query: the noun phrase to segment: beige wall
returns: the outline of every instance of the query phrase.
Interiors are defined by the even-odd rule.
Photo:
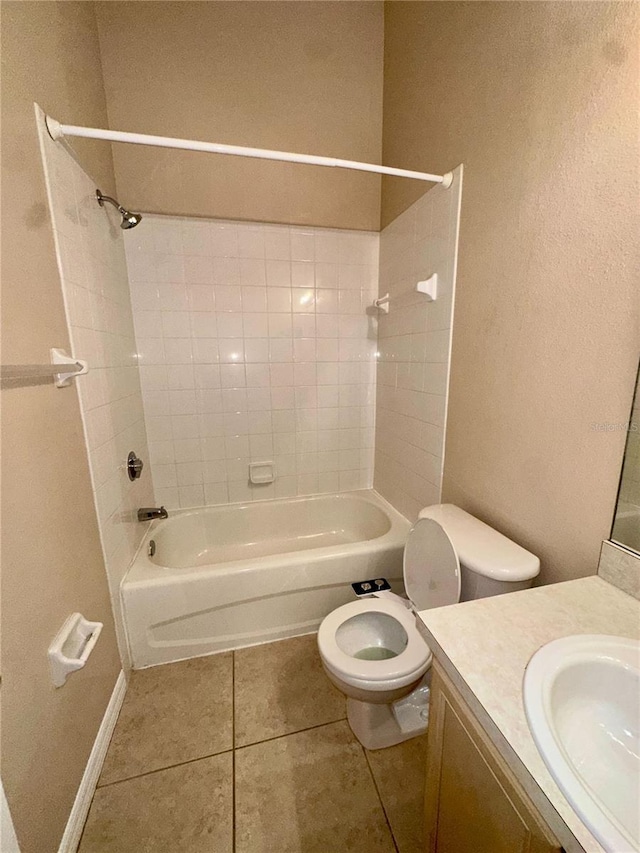
[[[627,420],[637,358],[637,293],[630,247],[637,236],[637,7],[625,3],[391,3],[387,6],[384,162],[437,171],[466,163],[444,494],[542,555],[545,581],[595,572],[599,539],[609,531],[625,434],[591,430],[589,424]],[[69,346],[33,116],[33,100],[64,121],[373,160],[380,155],[382,21],[378,3],[100,3],[99,18],[111,115],[106,114],[95,21],[90,3],[3,2],[3,362],[46,362],[49,346]],[[3,659],[3,779],[24,853],[55,849],[119,667],[75,390],[43,386],[3,389]],[[118,147],[118,186],[127,203],[154,211],[363,228],[377,227],[378,179],[341,172]],[[49,684],[45,649],[67,614],[76,609],[106,624],[90,665],[57,691]],[[108,192],[113,186],[109,146],[77,143],[83,162]],[[389,181],[384,190],[383,223],[415,201],[415,186]]]
[[[383,14],[381,2],[259,2],[97,2],[97,6],[110,126],[115,129],[379,162],[381,150]],[[378,229],[380,183],[377,177],[355,172],[133,146],[116,145],[114,151],[118,191],[128,205],[151,212],[316,225],[356,229]]]
[[[56,849],[100,722],[120,667],[99,540],[76,390],[47,383],[33,387],[7,388],[2,390],[2,565],[2,777],[23,853],[43,853]],[[2,236],[3,363],[46,362],[50,346],[69,347],[33,110],[33,101],[69,121],[103,124],[106,120],[95,21],[90,3],[4,2],[2,6],[3,101],[2,106]],[[106,625],[87,668],[73,676],[65,687],[56,691],[48,675],[46,648],[66,617],[76,609]],[[84,160],[106,187],[112,184],[109,148],[82,147]]]
[[[449,415],[444,476],[444,496],[507,533],[542,557],[542,581],[561,580],[596,572],[600,540],[610,532],[625,433],[594,431],[591,423],[627,421],[638,359],[638,20],[640,9],[633,3],[463,3],[391,2],[386,5],[383,161],[436,172],[465,163]],[[417,188],[396,181],[383,185],[383,223],[388,222],[415,199]]]

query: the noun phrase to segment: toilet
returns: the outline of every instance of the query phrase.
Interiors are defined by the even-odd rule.
[[[428,721],[429,689],[432,652],[417,628],[415,612],[528,588],[539,572],[539,558],[453,504],[440,504],[423,509],[408,534],[403,554],[403,569],[406,599],[388,590],[373,593],[337,608],[324,619],[318,631],[318,647],[325,672],[334,685],[347,696],[347,717],[353,732],[365,748],[374,750],[394,745],[425,732]]]

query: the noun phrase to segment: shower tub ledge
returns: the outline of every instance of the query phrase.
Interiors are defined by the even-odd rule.
[[[355,492],[176,511],[168,519],[152,522],[136,557],[122,583],[122,596],[129,643],[135,669],[313,632],[330,611],[354,598],[350,583],[367,578],[386,577],[396,592],[402,593],[402,554],[410,523],[374,491]],[[155,556],[149,556],[150,540],[155,542]]]

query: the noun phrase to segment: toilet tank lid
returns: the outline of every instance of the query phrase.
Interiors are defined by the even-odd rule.
[[[483,576],[502,581],[517,582],[531,579],[539,575],[540,561],[536,556],[473,516],[453,504],[440,504],[424,508],[419,514],[419,518],[431,518],[437,521],[447,533],[458,555],[461,565]]]

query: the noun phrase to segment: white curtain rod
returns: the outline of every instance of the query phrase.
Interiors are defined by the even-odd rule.
[[[442,175],[437,175],[335,158],[278,151],[175,138],[68,125],[64,125],[47,116],[46,123],[50,134],[55,141],[68,136],[97,139],[109,141],[204,152],[321,166],[342,168],[413,179],[442,184],[447,189],[453,181],[453,174],[449,172]]]

